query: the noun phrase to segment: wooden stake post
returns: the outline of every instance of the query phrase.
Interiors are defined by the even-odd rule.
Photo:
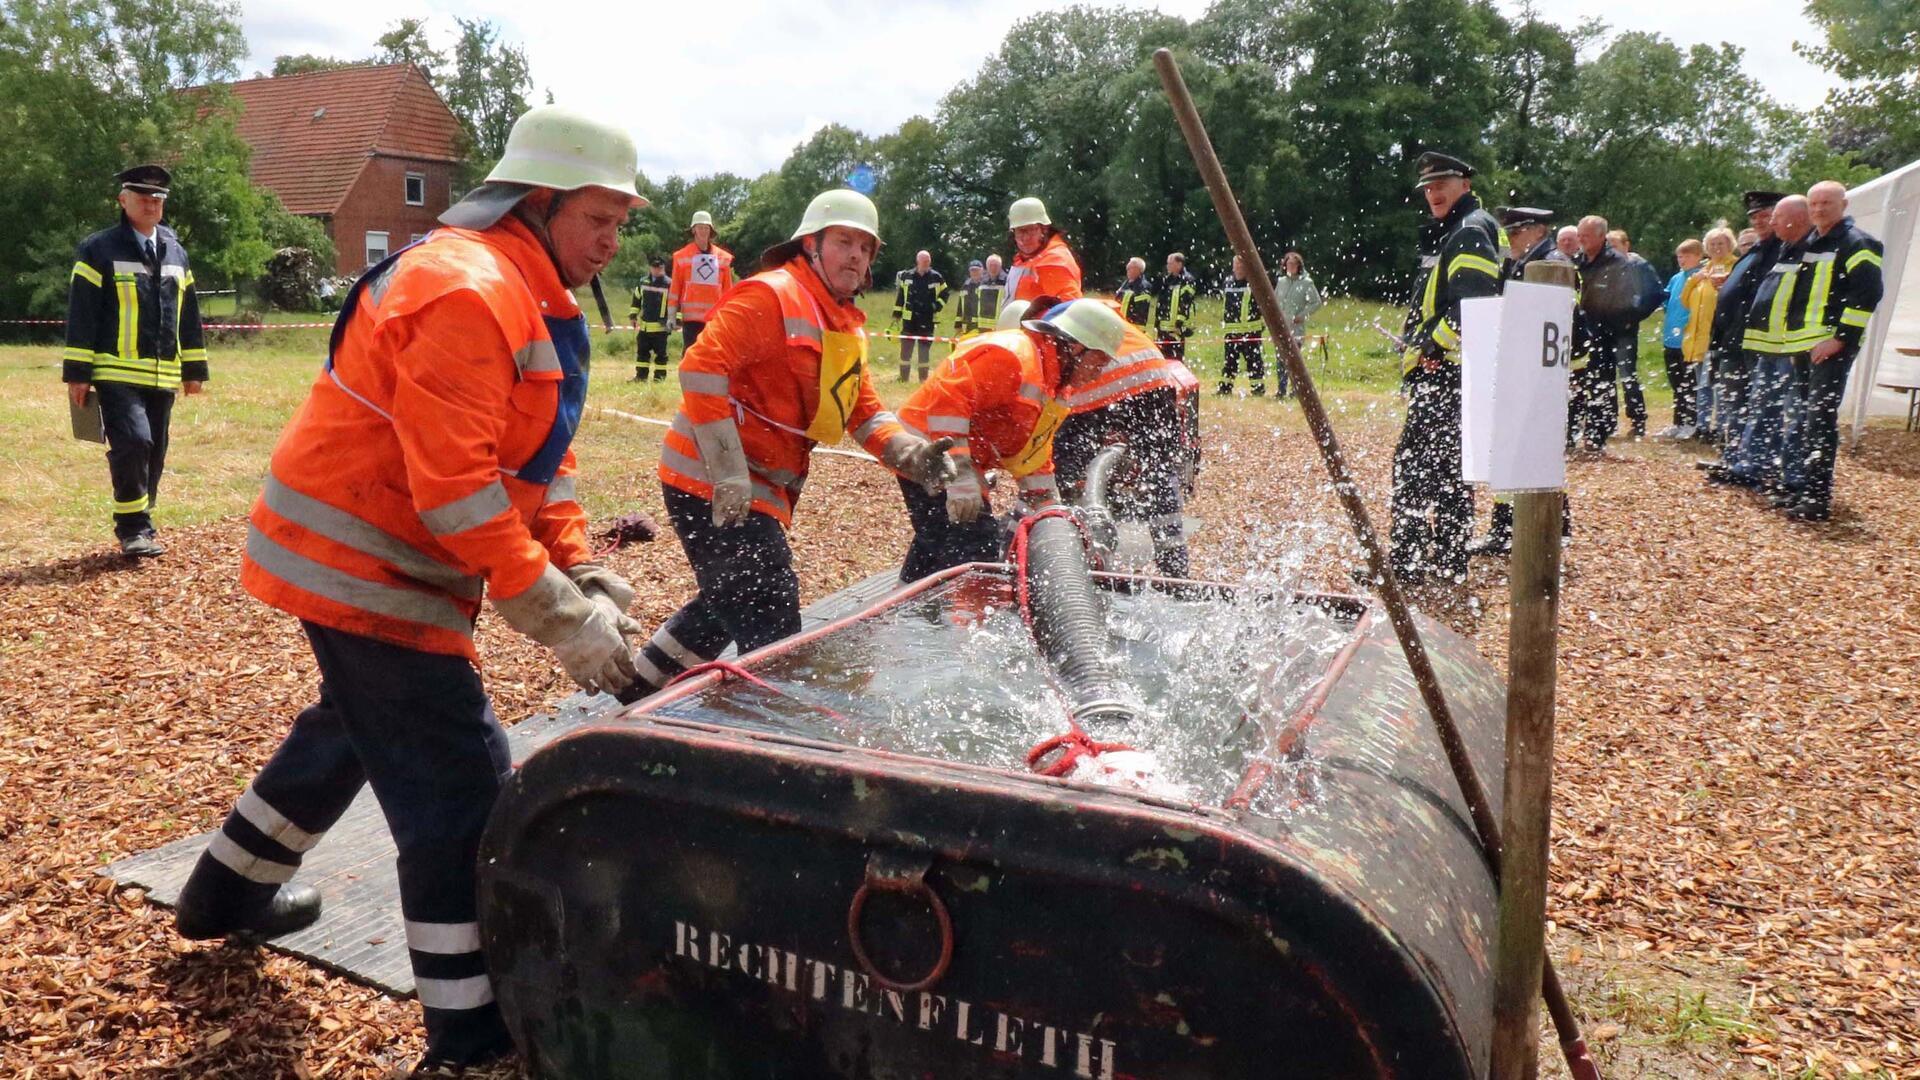
[[[1382,601],[1467,806],[1489,867],[1500,874],[1501,838],[1486,792],[1469,758],[1380,537],[1371,522],[1312,379],[1281,310],[1271,281],[1172,53],[1164,48],[1155,51],[1154,62],[1183,135],[1235,253],[1242,257],[1267,332],[1292,379],[1296,397],[1318,445],[1336,494],[1375,575]],[[1535,984],[1549,1008],[1571,1074],[1578,1080],[1600,1080],[1552,963],[1542,963]]]
[[[1515,494],[1510,580],[1509,662],[1505,754],[1505,778],[1501,828],[1503,854],[1494,989],[1494,1029],[1491,1062],[1492,1080],[1532,1080],[1537,1074],[1538,1027],[1535,1009],[1545,961],[1544,940],[1551,797],[1563,491],[1531,491]],[[1526,281],[1573,287],[1573,269],[1570,264],[1541,262],[1527,267]]]

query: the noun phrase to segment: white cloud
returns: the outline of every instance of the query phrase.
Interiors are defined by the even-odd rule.
[[[424,17],[443,40],[452,38],[455,14],[494,21],[505,39],[525,45],[537,87],[563,102],[622,122],[633,131],[648,176],[695,175],[725,170],[752,177],[779,164],[790,150],[829,121],[881,135],[913,115],[931,115],[946,92],[975,73],[1015,21],[1036,11],[1068,6],[1069,0],[742,0],[721,4],[594,0],[535,5],[505,0],[331,0],[321,5],[243,0],[243,23],[252,51],[245,71],[270,70],[275,55],[308,52],[354,57],[368,54],[378,36],[401,17]],[[1728,40],[1748,48],[1748,70],[1771,81],[1780,100],[1803,106],[1819,103],[1832,79],[1791,52],[1794,39],[1812,37],[1795,0],[1691,0],[1611,0],[1606,16],[1613,29],[1652,29],[1685,44]],[[1542,16],[1567,24],[1593,12],[1590,0],[1537,0]],[[1207,0],[1163,0],[1150,6],[1188,19],[1204,14]]]

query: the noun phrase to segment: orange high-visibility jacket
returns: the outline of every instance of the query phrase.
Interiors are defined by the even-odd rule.
[[[571,439],[584,392],[585,319],[537,238],[511,216],[483,232],[443,228],[367,275],[342,313],[330,361],[276,444],[263,492],[253,507],[240,581],[254,596],[301,619],[423,651],[476,658],[471,631],[484,591],[510,599],[530,586],[550,563],[564,568],[589,559],[585,514],[575,499]]]
[[[1042,296],[1052,296],[1064,302],[1082,297],[1082,277],[1079,263],[1061,236],[1054,233],[1033,257],[1016,254],[1008,274],[1007,295],[1009,300],[1030,300]]]
[[[1154,340],[1135,324],[1128,323],[1119,355],[1115,355],[1094,381],[1068,392],[1064,397],[1075,415],[1090,412],[1129,397],[1159,389],[1172,389],[1177,398],[1185,396],[1185,382],[1190,381],[1197,390],[1198,382],[1188,372],[1186,381],[1179,378],[1185,367],[1165,358]],[[1118,303],[1101,300],[1118,313],[1122,312]]]
[[[822,343],[826,332],[864,334],[864,314],[853,302],[836,302],[803,256],[797,256],[778,269],[747,279],[716,309],[697,343],[683,355],[678,372],[684,397],[663,445],[659,476],[666,485],[709,500],[713,493],[693,435],[696,426],[735,422],[749,463],[753,510],[774,516],[784,526],[791,526],[792,507],[807,474],[814,442],[804,434],[812,425],[821,402]],[[884,408],[863,364],[854,406],[847,415],[846,432],[876,457],[889,439],[903,432],[896,417]]]
[[[957,440],[950,453],[964,468],[955,486],[984,485],[984,472],[1021,457],[1036,437],[1045,440],[1036,464],[1017,478],[1023,497],[1057,493],[1050,443],[1059,418],[1046,430],[1038,430],[1049,404],[1059,398],[1060,366],[1055,344],[1044,337],[1019,328],[988,333],[963,342],[909,398],[899,411],[903,425],[932,439],[951,437]]]
[[[721,298],[733,286],[732,253],[717,244],[711,244],[709,252],[701,252],[696,243],[690,242],[673,254],[669,295],[669,303],[677,311],[682,322],[707,322]]]

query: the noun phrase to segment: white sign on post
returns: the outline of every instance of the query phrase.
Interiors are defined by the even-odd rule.
[[[1572,345],[1573,290],[1560,286],[1510,282],[1502,296],[1467,300],[1462,303],[1463,478],[1488,485],[1497,492],[1561,489],[1565,481],[1565,444]]]

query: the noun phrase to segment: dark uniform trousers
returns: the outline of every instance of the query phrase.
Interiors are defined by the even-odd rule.
[[[683,321],[681,325],[681,332],[683,348],[683,354],[696,343],[704,329],[705,321],[695,322],[689,322]]]
[[[953,521],[947,513],[945,492],[930,494],[917,482],[900,479],[899,484],[914,533],[903,561],[900,577],[901,583],[909,583],[946,569],[972,562],[998,562],[1003,556],[1009,538],[1005,524],[994,516],[990,501],[986,502],[977,518],[966,524]]]
[[[393,835],[409,956],[425,1018],[428,1057],[456,1064],[486,1059],[512,1049],[485,970],[477,920],[477,854],[482,831],[511,767],[507,743],[474,667],[463,657],[421,652],[303,621],[321,674],[319,700],[298,715],[288,736],[240,799],[194,869],[195,887],[243,912],[266,904],[366,784],[370,784]]]
[[[712,523],[712,501],[663,484],[663,493],[669,517],[695,575],[698,593],[675,612],[634,656],[646,692],[659,689],[683,671],[718,658],[731,643],[741,656],[800,631],[799,586],[786,533],[776,519],[761,512],[751,512],[743,523],[722,529]]]
[[[1638,325],[1624,334],[1618,349],[1616,369],[1618,374],[1619,396],[1625,399],[1625,408],[1634,433],[1644,432],[1649,415],[1638,373],[1639,341]],[[1616,425],[1620,404],[1610,387],[1609,397]]]
[[[1793,363],[1795,395],[1788,406],[1803,408],[1800,442],[1805,456],[1800,500],[1824,510],[1830,509],[1839,439],[1839,411],[1858,346],[1846,346],[1836,355],[1816,365],[1804,354],[1795,357]]]
[[[1390,536],[1391,558],[1397,573],[1434,574],[1455,579],[1466,574],[1466,543],[1472,527],[1472,493],[1462,478],[1460,369],[1448,363],[1435,373],[1417,369],[1408,375],[1409,410],[1393,459],[1393,491]]]
[[[1111,492],[1114,518],[1145,523],[1153,540],[1156,569],[1167,577],[1187,577],[1190,561],[1184,537],[1182,483],[1187,471],[1183,423],[1173,389],[1158,389],[1124,398],[1102,408],[1070,416],[1057,430],[1054,441],[1054,462],[1063,497],[1078,501],[1088,465],[1099,451],[1115,441],[1124,444],[1136,464],[1136,470]]]
[[[171,411],[175,400],[175,392],[112,382],[98,382],[93,385],[100,407],[108,446],[107,457],[113,491],[115,536],[123,541],[152,530],[151,511],[156,501],[168,446]]]
[[[908,318],[903,324],[900,343],[900,380],[905,381],[914,374],[917,366],[917,379],[923,383],[929,376],[930,364],[931,338],[936,334],[936,326],[933,318],[929,317],[923,321]]]
[[[1711,352],[1715,363],[1715,399],[1719,422],[1716,434],[1722,451],[1722,462],[1731,466],[1738,458],[1739,445],[1747,424],[1752,375],[1755,366],[1754,355],[1736,346],[1725,349],[1716,348]]]
[[[1243,361],[1251,384],[1251,392],[1257,396],[1264,395],[1266,371],[1263,349],[1263,334],[1258,331],[1239,331],[1226,334],[1221,380],[1216,392],[1223,394],[1230,393]],[[1283,381],[1280,392],[1283,397],[1286,389]]]
[[[1620,412],[1616,383],[1621,366],[1628,349],[1636,347],[1636,329],[1622,329],[1600,324],[1594,326],[1588,364],[1582,372],[1577,392],[1580,404],[1580,434],[1589,449],[1604,448],[1618,427]],[[1644,424],[1644,402],[1638,423]],[[1634,382],[1634,394],[1638,394],[1637,378]]]
[[[653,381],[664,381],[668,373],[668,333],[664,331],[642,331],[637,332],[636,379],[647,379],[650,363],[652,369],[651,373]]]

